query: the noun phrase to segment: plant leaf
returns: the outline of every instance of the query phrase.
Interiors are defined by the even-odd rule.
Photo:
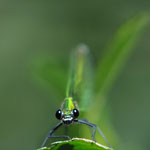
[[[107,147],[92,141],[92,140],[77,138],[73,138],[72,140],[66,141],[61,141],[53,143],[50,148],[45,147],[38,150],[110,150],[112,149]]]
[[[87,113],[85,117],[87,118],[88,117],[90,121],[91,121],[98,125],[102,125],[100,121],[104,115],[105,114],[104,110],[107,109],[106,103],[107,101],[106,97],[114,82],[123,66],[127,61],[133,50],[133,48],[144,29],[149,19],[147,15],[143,14],[141,14],[131,19],[124,24],[120,27],[110,43],[106,44],[109,46],[106,49],[107,53],[104,55],[103,59],[99,62],[97,70],[96,79],[96,92],[94,104],[91,110]],[[112,134],[108,133],[111,134],[108,136],[112,137],[114,137],[114,133]],[[105,120],[111,120],[107,118],[109,116],[105,116]],[[109,122],[109,128],[112,127],[111,129],[113,129],[113,128]],[[105,129],[105,124],[104,127]]]
[[[128,58],[133,50],[133,48],[137,42],[137,40],[141,34],[145,26],[148,21],[148,16],[144,14],[141,14],[131,19],[121,26],[115,35],[112,41],[112,42],[107,44],[108,46],[106,49],[107,54],[105,54],[105,55],[101,61],[99,62],[96,77],[96,92],[104,95],[104,93],[108,92],[114,82],[122,67],[126,62]]]
[[[51,57],[49,58],[45,56],[46,57],[41,57],[33,60],[32,67],[31,66],[31,71],[34,77],[38,82],[47,87],[52,87],[50,88],[55,89],[60,92],[58,93],[63,95],[62,96],[66,95],[65,94],[65,92],[67,80],[68,71],[67,73],[65,66],[62,61],[60,62],[59,60],[61,59],[52,59],[56,57]]]

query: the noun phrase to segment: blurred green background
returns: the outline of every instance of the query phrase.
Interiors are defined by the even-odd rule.
[[[8,0],[4,1],[0,0],[0,5],[0,119],[0,149],[11,150],[32,150],[40,146],[48,131],[58,122],[54,116],[55,111],[60,107],[60,103],[63,99],[63,94],[59,92],[59,89],[55,88],[47,83],[37,80],[33,72],[34,66],[40,65],[40,60],[52,60],[65,72],[68,68],[70,50],[78,44],[82,42],[86,43],[90,47],[95,63],[103,56],[103,49],[105,45],[115,33],[119,26],[130,18],[143,11],[149,11],[150,7],[150,1],[146,0],[135,0],[131,1],[127,0],[116,0],[112,1],[108,0],[78,1],[42,1],[36,0],[24,1]],[[150,148],[150,119],[149,115],[150,97],[150,71],[149,67],[150,61],[150,53],[149,49],[150,45],[150,27],[148,26],[140,41],[139,41],[133,54],[117,79],[114,86],[108,96],[108,106],[110,110],[112,124],[118,135],[119,139],[123,142],[127,149],[131,149],[131,143],[141,149],[146,150]],[[66,79],[62,78],[56,82],[66,83],[67,75],[66,71]],[[61,76],[58,71],[58,76]]]

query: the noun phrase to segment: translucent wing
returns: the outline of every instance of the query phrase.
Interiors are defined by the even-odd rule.
[[[80,111],[83,110],[87,109],[87,108],[91,102],[92,96],[92,67],[90,57],[90,51],[88,47],[84,44],[79,44],[73,51],[71,57],[71,61],[69,75],[69,80],[68,80],[66,96],[69,97],[73,97],[74,100],[77,100],[80,105]]]

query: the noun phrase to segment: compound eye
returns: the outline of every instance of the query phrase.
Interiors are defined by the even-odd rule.
[[[76,118],[79,116],[79,111],[77,109],[73,109],[73,113],[75,119]]]
[[[60,109],[56,111],[56,115],[55,113],[57,119],[61,120],[62,118],[62,111]]]

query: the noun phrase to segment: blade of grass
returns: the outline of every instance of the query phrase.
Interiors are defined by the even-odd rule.
[[[112,41],[113,42],[106,44],[108,45],[105,51],[107,52],[103,58],[98,64],[97,72],[96,77],[96,91],[98,95],[102,95],[107,94],[107,93],[110,89],[123,66],[127,61],[129,57],[133,51],[133,49],[145,27],[145,24],[146,26],[148,20],[148,16],[144,14],[141,14],[131,19],[124,24],[119,28]]]
[[[137,42],[146,25],[148,21],[148,16],[144,14],[141,14],[131,19],[124,24],[120,27],[110,43],[107,44],[106,53],[103,58],[98,64],[98,66],[96,74],[96,95],[93,107],[93,109],[92,113],[87,114],[93,122],[98,123],[99,119],[100,119],[101,111],[104,109],[106,101],[106,97],[108,92],[119,74],[120,71],[126,62],[133,51],[133,48]]]
[[[107,101],[106,97],[114,82],[119,74],[120,71],[127,61],[129,57],[132,53],[134,47],[145,28],[146,23],[147,25],[148,20],[148,16],[144,14],[141,14],[131,19],[124,24],[119,28],[112,41],[111,42],[107,44],[106,53],[103,58],[98,64],[97,72],[96,77],[96,94],[94,104],[92,109],[91,111],[86,113],[86,117],[90,119],[89,120],[98,125],[101,125],[100,120],[104,114],[103,113],[106,108],[106,101]],[[108,120],[109,116],[104,120]],[[113,128],[110,124],[110,128],[114,129]]]

